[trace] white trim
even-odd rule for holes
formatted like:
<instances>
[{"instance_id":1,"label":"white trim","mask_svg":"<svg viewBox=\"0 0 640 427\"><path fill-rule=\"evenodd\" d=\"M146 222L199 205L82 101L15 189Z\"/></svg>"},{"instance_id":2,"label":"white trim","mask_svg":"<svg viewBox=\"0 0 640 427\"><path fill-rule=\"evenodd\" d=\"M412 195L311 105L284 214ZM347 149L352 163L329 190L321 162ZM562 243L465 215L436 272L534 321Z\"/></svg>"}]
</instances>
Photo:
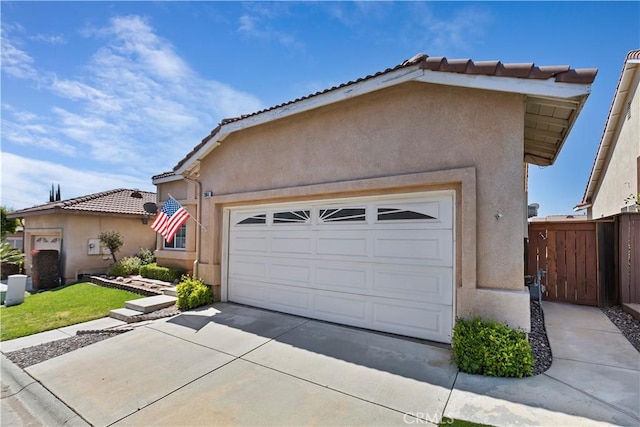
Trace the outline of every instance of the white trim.
<instances>
[{"instance_id":1,"label":"white trim","mask_svg":"<svg viewBox=\"0 0 640 427\"><path fill-rule=\"evenodd\" d=\"M255 204L251 203L225 208L224 211L242 210L251 209L259 210L272 208L276 208L280 206L288 206L303 207L320 203L333 204L355 204L360 203L364 200L374 202L382 200L406 199L409 195L413 198L419 198L425 196L432 197L443 196L452 194L455 196L455 190L435 190L433 191L425 191L411 192L411 191L400 193L371 195L363 196L320 198L309 200L296 201L292 200L281 202Z\"/></svg>"},{"instance_id":2,"label":"white trim","mask_svg":"<svg viewBox=\"0 0 640 427\"><path fill-rule=\"evenodd\" d=\"M202 159L220 144L231 133L339 102L345 100L410 81L429 83L522 94L532 96L541 96L556 99L567 99L588 96L591 91L591 84L558 83L552 78L545 80L505 77L463 74L419 69L420 65L406 67L333 90L282 106L242 119L221 126L217 134L215 134L182 165L175 170L176 175L180 175L192 167L194 163Z\"/></svg>"},{"instance_id":3,"label":"white trim","mask_svg":"<svg viewBox=\"0 0 640 427\"><path fill-rule=\"evenodd\" d=\"M583 84L555 82L554 78L544 80L538 79L507 77L451 73L438 71L424 70L424 75L413 80L428 83L437 84L503 92L516 93L532 96L538 96L549 97L553 99L563 99L579 97L589 95L591 91L591 84Z\"/></svg>"},{"instance_id":4,"label":"white trim","mask_svg":"<svg viewBox=\"0 0 640 427\"><path fill-rule=\"evenodd\" d=\"M174 174L176 175L172 175L155 179L152 179L152 183L155 185L170 182L178 181L184 179L184 177L178 174Z\"/></svg>"},{"instance_id":5,"label":"white trim","mask_svg":"<svg viewBox=\"0 0 640 427\"><path fill-rule=\"evenodd\" d=\"M225 303L228 299L228 268L230 227L230 209L228 208L223 209L222 226L222 248L221 271L221 301Z\"/></svg>"}]
</instances>

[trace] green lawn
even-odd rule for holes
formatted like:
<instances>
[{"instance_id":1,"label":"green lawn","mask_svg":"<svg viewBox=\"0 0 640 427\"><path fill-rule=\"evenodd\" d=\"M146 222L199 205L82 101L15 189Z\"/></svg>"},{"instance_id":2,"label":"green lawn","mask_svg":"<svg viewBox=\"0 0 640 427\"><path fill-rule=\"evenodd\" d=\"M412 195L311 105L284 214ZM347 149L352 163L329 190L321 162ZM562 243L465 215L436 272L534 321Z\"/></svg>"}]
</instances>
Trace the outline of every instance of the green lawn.
<instances>
[{"instance_id":1,"label":"green lawn","mask_svg":"<svg viewBox=\"0 0 640 427\"><path fill-rule=\"evenodd\" d=\"M10 307L0 306L0 341L4 341L108 316L111 309L124 307L125 302L134 299L143 298L140 295L126 291L102 287L89 283L79 283L31 295L26 295L24 303Z\"/></svg>"}]
</instances>

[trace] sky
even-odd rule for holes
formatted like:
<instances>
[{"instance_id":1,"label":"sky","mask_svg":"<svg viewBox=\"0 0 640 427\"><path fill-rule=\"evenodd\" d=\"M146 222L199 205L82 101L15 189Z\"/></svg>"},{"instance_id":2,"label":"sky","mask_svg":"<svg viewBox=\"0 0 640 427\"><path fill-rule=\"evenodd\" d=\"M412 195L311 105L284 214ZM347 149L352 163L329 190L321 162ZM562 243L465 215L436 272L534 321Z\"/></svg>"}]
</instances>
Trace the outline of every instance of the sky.
<instances>
[{"instance_id":1,"label":"sky","mask_svg":"<svg viewBox=\"0 0 640 427\"><path fill-rule=\"evenodd\" d=\"M1 1L1 205L15 210L48 202L51 184L60 185L63 200L119 187L155 191L151 176L170 170L224 118L254 112L392 67L419 53L453 59L494 60L599 69L592 91L554 166L529 168L529 203L540 203L539 215L569 214L582 197L627 52L640 47L640 2L27 2Z\"/></svg>"}]
</instances>

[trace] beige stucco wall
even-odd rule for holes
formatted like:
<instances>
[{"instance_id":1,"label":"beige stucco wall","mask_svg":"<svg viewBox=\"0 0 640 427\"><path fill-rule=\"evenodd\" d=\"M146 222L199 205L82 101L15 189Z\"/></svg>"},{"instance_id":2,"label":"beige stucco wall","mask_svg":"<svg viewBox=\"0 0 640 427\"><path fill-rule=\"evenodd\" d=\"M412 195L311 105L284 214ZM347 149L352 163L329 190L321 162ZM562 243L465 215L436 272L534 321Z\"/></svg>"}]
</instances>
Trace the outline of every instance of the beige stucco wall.
<instances>
[{"instance_id":1,"label":"beige stucco wall","mask_svg":"<svg viewBox=\"0 0 640 427\"><path fill-rule=\"evenodd\" d=\"M31 260L30 252L34 244L34 236L41 235L59 235L62 239L61 255L63 262L63 273L66 284L75 281L78 274L104 272L113 262L111 255L88 255L88 240L97 238L101 231L117 230L124 236L124 245L116 255L118 259L127 256L135 255L142 248L155 249L155 233L148 224L142 224L141 218L130 218L118 216L81 215L73 214L49 214L28 217L24 219L25 225L25 252L27 256L25 263L27 276L31 274L30 268Z\"/></svg>"},{"instance_id":2,"label":"beige stucco wall","mask_svg":"<svg viewBox=\"0 0 640 427\"><path fill-rule=\"evenodd\" d=\"M604 173L601 183L592 200L593 206L588 212L591 218L595 219L620 213L623 206L630 205L623 200L631 195L637 195L640 191L638 184L638 157L640 157L640 96L638 96L638 87L640 80L640 72L637 72L635 81L630 91L630 99L624 103L625 107L624 115L621 119L621 125L618 130L617 139ZM626 117L626 104L631 100L631 117Z\"/></svg>"},{"instance_id":3,"label":"beige stucco wall","mask_svg":"<svg viewBox=\"0 0 640 427\"><path fill-rule=\"evenodd\" d=\"M224 207L290 200L328 198L449 188L456 191L456 284L459 289L456 310L459 315L479 312L524 328L529 328L528 296L524 292L523 238L525 231L523 216L526 205L524 190L523 145L524 98L517 95L418 83L408 83L232 134L217 148L200 162L201 191L212 191L215 196L202 202L202 221L209 231L203 235L199 274L210 284L221 285L220 266L222 258L222 215Z\"/></svg>"}]
</instances>

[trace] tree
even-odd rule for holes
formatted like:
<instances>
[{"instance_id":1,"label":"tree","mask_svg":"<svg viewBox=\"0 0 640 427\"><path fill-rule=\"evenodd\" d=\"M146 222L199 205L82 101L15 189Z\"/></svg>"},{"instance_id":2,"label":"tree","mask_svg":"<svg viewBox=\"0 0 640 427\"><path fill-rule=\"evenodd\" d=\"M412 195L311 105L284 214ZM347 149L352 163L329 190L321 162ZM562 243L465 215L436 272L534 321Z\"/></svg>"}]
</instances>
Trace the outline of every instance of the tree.
<instances>
[{"instance_id":1,"label":"tree","mask_svg":"<svg viewBox=\"0 0 640 427\"><path fill-rule=\"evenodd\" d=\"M1 238L4 239L7 235L15 232L20 223L18 218L7 219L7 215L9 211L4 207L4 206L0 207L1 213L1 222L0 226Z\"/></svg>"},{"instance_id":2,"label":"tree","mask_svg":"<svg viewBox=\"0 0 640 427\"><path fill-rule=\"evenodd\" d=\"M107 231L101 232L98 236L98 238L102 244L110 250L114 263L117 262L116 256L115 255L120 249L124 244L123 237L118 231L113 230L111 231Z\"/></svg>"},{"instance_id":3,"label":"tree","mask_svg":"<svg viewBox=\"0 0 640 427\"><path fill-rule=\"evenodd\" d=\"M60 184L58 184L57 189L55 192L55 188L53 183L52 183L50 192L49 197L49 202L60 201L61 199L61 193Z\"/></svg>"}]
</instances>

